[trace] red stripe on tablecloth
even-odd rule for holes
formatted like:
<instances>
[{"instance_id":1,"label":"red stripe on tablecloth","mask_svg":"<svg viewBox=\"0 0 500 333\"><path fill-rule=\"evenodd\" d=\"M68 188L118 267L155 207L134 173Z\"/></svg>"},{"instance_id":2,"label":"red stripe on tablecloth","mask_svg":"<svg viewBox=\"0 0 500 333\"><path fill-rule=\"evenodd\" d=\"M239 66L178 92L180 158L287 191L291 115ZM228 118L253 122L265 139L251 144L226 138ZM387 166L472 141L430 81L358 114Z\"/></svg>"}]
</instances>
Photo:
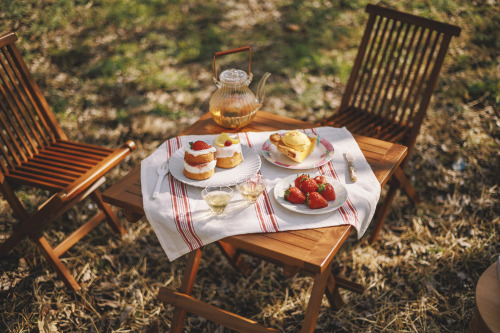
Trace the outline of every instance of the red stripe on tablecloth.
<instances>
[{"instance_id":1,"label":"red stripe on tablecloth","mask_svg":"<svg viewBox=\"0 0 500 333\"><path fill-rule=\"evenodd\" d=\"M263 193L263 198L265 202L267 209L270 215L269 215L271 219L274 229L276 232L280 231L279 223L277 221L275 213L271 203L269 195L266 188L266 190ZM259 174L261 174L260 172L259 170Z\"/></svg>"},{"instance_id":2,"label":"red stripe on tablecloth","mask_svg":"<svg viewBox=\"0 0 500 333\"><path fill-rule=\"evenodd\" d=\"M180 227L185 235L189 243L188 246L192 249L196 249L196 241L191 233L189 229L189 223L188 219L187 210L189 209L189 205L186 206L185 200L186 200L185 196L182 192L183 183L176 180L174 183L174 187L176 196L177 208L177 214L180 223ZM181 147L178 136L175 141L177 150Z\"/></svg>"},{"instance_id":3,"label":"red stripe on tablecloth","mask_svg":"<svg viewBox=\"0 0 500 333\"><path fill-rule=\"evenodd\" d=\"M254 206L257 216L261 230L266 233L270 232L270 230L268 230L268 227L266 221L267 220L266 215L264 212L264 205L262 205L260 198L255 202ZM242 139L251 148L251 144L247 133L244 133L244 136L240 137L239 133L238 136L239 137L241 141Z\"/></svg>"},{"instance_id":4,"label":"red stripe on tablecloth","mask_svg":"<svg viewBox=\"0 0 500 333\"><path fill-rule=\"evenodd\" d=\"M272 224L272 226L275 232L280 231L279 223L278 222L272 206L271 201L266 189L263 193L263 201L264 201L267 214ZM248 133L244 132L247 137L247 141L249 145L249 147L252 147ZM259 173L262 177L262 175L259 169L258 175Z\"/></svg>"},{"instance_id":5,"label":"red stripe on tablecloth","mask_svg":"<svg viewBox=\"0 0 500 333\"><path fill-rule=\"evenodd\" d=\"M354 215L355 220L354 222L354 226L357 227L359 222L357 210L355 206L354 206L352 202L348 197L347 203L351 209Z\"/></svg>"},{"instance_id":6,"label":"red stripe on tablecloth","mask_svg":"<svg viewBox=\"0 0 500 333\"><path fill-rule=\"evenodd\" d=\"M171 203L172 203L174 221L178 232L181 236L184 241L188 246L193 251L191 244L188 240L182 229L180 220L179 216L179 212L177 208L177 199L175 185L176 180L175 180L170 172L167 177L171 195L172 199ZM175 139L167 140L167 158L169 158L173 155L172 150L171 142Z\"/></svg>"},{"instance_id":7,"label":"red stripe on tablecloth","mask_svg":"<svg viewBox=\"0 0 500 333\"><path fill-rule=\"evenodd\" d=\"M357 211L351 200L348 195L348 197L345 204L340 207L339 209L342 215L344 215L348 219L347 222L348 223L356 227L358 226L358 216ZM338 176L331 162L330 160L328 163L323 166L327 165L333 176L336 180L339 180ZM311 129L311 130L314 134L319 136L316 130L315 129Z\"/></svg>"},{"instance_id":8,"label":"red stripe on tablecloth","mask_svg":"<svg viewBox=\"0 0 500 333\"><path fill-rule=\"evenodd\" d=\"M187 188L186 184L180 182L180 188L182 195L183 203L185 211L186 220L186 224L187 230L193 241L197 244L196 248L203 246L202 242L194 229L193 221L190 208L188 195L187 192ZM180 137L177 136L176 138L178 149L182 147L182 143L181 142Z\"/></svg>"}]
</instances>

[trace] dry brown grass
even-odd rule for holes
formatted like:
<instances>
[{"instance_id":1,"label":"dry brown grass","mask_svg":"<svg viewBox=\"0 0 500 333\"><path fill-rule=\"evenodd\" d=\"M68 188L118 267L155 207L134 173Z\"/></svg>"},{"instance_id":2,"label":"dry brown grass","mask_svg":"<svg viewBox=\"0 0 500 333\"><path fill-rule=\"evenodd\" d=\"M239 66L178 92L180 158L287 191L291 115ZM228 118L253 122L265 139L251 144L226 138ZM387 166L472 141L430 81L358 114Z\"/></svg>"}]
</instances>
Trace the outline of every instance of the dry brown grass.
<instances>
[{"instance_id":1,"label":"dry brown grass","mask_svg":"<svg viewBox=\"0 0 500 333\"><path fill-rule=\"evenodd\" d=\"M334 269L335 273L363 284L367 290L361 295L343 291L346 306L341 311L332 311L325 298L317 323L317 332L380 332L384 331L441 332L465 331L474 310L474 290L480 275L500 254L499 229L499 100L494 89L474 89L473 83L500 77L498 39L490 44L478 42L480 36L498 35L499 29L488 30L499 16L497 1L466 3L442 2L442 7L385 1L396 7L463 26L462 37L453 41L435 97L409 166L416 187L425 203L414 208L403 195L397 197L380 238L373 247L351 237L336 258ZM110 174L109 183L117 181L164 141L192 123L207 109L208 100L213 90L209 51L194 60L185 60L191 49L182 49L176 54L155 54L166 45L163 35L176 41L171 46L191 43L190 25L176 26L174 17L152 24L132 18L133 25L105 24L99 28L85 25L98 10L104 12L106 3L80 1L76 11L67 14L67 22L37 34L35 27L55 2L25 2L29 8L14 19L4 18L10 8L3 8L2 30L17 30L21 47L37 80L70 137L81 141L116 146L128 138L134 139L139 147L128 160ZM126 224L130 234L119 240L103 224L75 246L64 258L83 288L79 293L69 292L57 278L34 245L25 240L6 258L0 259L0 332L71 332L86 331L109 332L142 332L156 320L165 332L169 326L173 309L155 299L160 286L179 287L185 259L168 262L149 224L144 219L134 224ZM296 332L303 318L312 280L304 276L286 277L280 267L247 257L252 269L250 277L243 277L231 268L214 245L207 245L205 250L194 293L196 297L287 332ZM318 55L323 58L314 65L290 58L274 71L267 88L265 110L311 121L332 113L340 100L349 66L354 56L365 15L362 10L365 2L360 1L351 6L334 4L338 15L332 25L347 36L334 36L331 45L324 42ZM265 69L276 65L258 54L278 57L272 46L295 45L309 36L318 39L317 32L299 25L299 38L293 39L289 30L276 30L289 23L305 24L278 1L268 1L266 5L226 3L223 8L209 0L203 9L194 2L179 7L196 27L207 28L222 9L227 13L227 19L219 24L221 35L228 39L220 48L230 48L254 41L256 46L254 67L258 78ZM88 204L69 213L45 235L54 242L59 239L87 216L93 208ZM226 330L197 317L188 316L185 332L222 332ZM0 233L7 233L14 219L3 197L0 201ZM110 58L116 59L117 71L110 77L94 72L97 65ZM24 203L31 207L44 194L27 191L23 193ZM130 52L136 61L120 67L122 59L112 57ZM156 70L175 83L157 84L153 78ZM331 65L326 56L338 61L335 74L325 68ZM464 170L453 170L453 164L461 158L464 162ZM151 70L142 65L149 63L157 64ZM240 20L250 13L253 20Z\"/></svg>"}]
</instances>

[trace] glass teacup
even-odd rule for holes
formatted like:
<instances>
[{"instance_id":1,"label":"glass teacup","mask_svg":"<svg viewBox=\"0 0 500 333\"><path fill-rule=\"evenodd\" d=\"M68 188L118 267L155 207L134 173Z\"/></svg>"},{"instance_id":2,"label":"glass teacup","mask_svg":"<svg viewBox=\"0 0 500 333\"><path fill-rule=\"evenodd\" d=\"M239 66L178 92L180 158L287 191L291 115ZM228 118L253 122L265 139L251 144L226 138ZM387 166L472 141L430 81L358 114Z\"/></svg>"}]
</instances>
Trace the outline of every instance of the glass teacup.
<instances>
[{"instance_id":1,"label":"glass teacup","mask_svg":"<svg viewBox=\"0 0 500 333\"><path fill-rule=\"evenodd\" d=\"M233 191L230 187L226 186L209 186L202 190L201 193L202 198L206 201L213 213L218 214L223 213L226 207L230 201L233 195Z\"/></svg>"},{"instance_id":2,"label":"glass teacup","mask_svg":"<svg viewBox=\"0 0 500 333\"><path fill-rule=\"evenodd\" d=\"M252 204L256 202L258 198L263 192L266 188L266 182L264 178L260 174L256 174L248 178L240 178L237 182L236 187L241 194L244 200L248 203Z\"/></svg>"}]
</instances>

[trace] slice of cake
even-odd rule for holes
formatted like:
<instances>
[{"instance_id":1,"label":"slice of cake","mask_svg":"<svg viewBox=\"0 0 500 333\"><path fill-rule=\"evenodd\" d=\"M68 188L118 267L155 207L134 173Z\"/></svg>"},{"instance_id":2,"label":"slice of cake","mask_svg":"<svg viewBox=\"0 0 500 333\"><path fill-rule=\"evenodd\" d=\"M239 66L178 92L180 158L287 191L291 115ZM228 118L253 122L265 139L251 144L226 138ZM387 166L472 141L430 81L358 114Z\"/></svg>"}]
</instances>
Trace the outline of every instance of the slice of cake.
<instances>
[{"instance_id":1,"label":"slice of cake","mask_svg":"<svg viewBox=\"0 0 500 333\"><path fill-rule=\"evenodd\" d=\"M294 161L300 163L306 159L314 150L316 145L317 138L316 136L308 137L305 133L295 130L289 131L282 137L279 133L271 134L270 139L271 143L275 145L278 151Z\"/></svg>"},{"instance_id":2,"label":"slice of cake","mask_svg":"<svg viewBox=\"0 0 500 333\"><path fill-rule=\"evenodd\" d=\"M196 180L203 180L212 177L215 171L216 162L215 155L216 150L214 147L203 141L197 141L195 142L190 142L189 146L185 147L184 162L184 168L183 172L186 177Z\"/></svg>"},{"instance_id":3,"label":"slice of cake","mask_svg":"<svg viewBox=\"0 0 500 333\"><path fill-rule=\"evenodd\" d=\"M234 138L230 136L226 133L222 133L214 139L214 144L216 151L215 155L217 160L216 166L222 168L233 168L240 164L243 160L242 150L239 138Z\"/></svg>"}]
</instances>

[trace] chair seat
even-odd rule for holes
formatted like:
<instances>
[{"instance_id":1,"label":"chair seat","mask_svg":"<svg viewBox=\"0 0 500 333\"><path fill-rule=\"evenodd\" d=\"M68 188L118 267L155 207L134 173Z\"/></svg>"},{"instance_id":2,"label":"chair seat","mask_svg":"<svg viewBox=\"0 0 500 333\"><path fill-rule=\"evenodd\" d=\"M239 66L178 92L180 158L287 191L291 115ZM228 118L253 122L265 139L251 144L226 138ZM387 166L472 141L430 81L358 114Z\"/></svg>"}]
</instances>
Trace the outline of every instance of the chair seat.
<instances>
[{"instance_id":1,"label":"chair seat","mask_svg":"<svg viewBox=\"0 0 500 333\"><path fill-rule=\"evenodd\" d=\"M401 123L394 121L373 113L351 107L345 111L342 112L338 112L326 120L323 124L335 127L345 127L351 132L378 139L391 142L404 142L412 127L403 122Z\"/></svg>"},{"instance_id":2,"label":"chair seat","mask_svg":"<svg viewBox=\"0 0 500 333\"><path fill-rule=\"evenodd\" d=\"M104 160L116 150L92 145L79 143L63 140L57 140L57 141L41 150L34 156L29 158L16 167L5 174L8 179L18 185L28 185L53 191L58 191L71 184L81 176Z\"/></svg>"}]
</instances>

